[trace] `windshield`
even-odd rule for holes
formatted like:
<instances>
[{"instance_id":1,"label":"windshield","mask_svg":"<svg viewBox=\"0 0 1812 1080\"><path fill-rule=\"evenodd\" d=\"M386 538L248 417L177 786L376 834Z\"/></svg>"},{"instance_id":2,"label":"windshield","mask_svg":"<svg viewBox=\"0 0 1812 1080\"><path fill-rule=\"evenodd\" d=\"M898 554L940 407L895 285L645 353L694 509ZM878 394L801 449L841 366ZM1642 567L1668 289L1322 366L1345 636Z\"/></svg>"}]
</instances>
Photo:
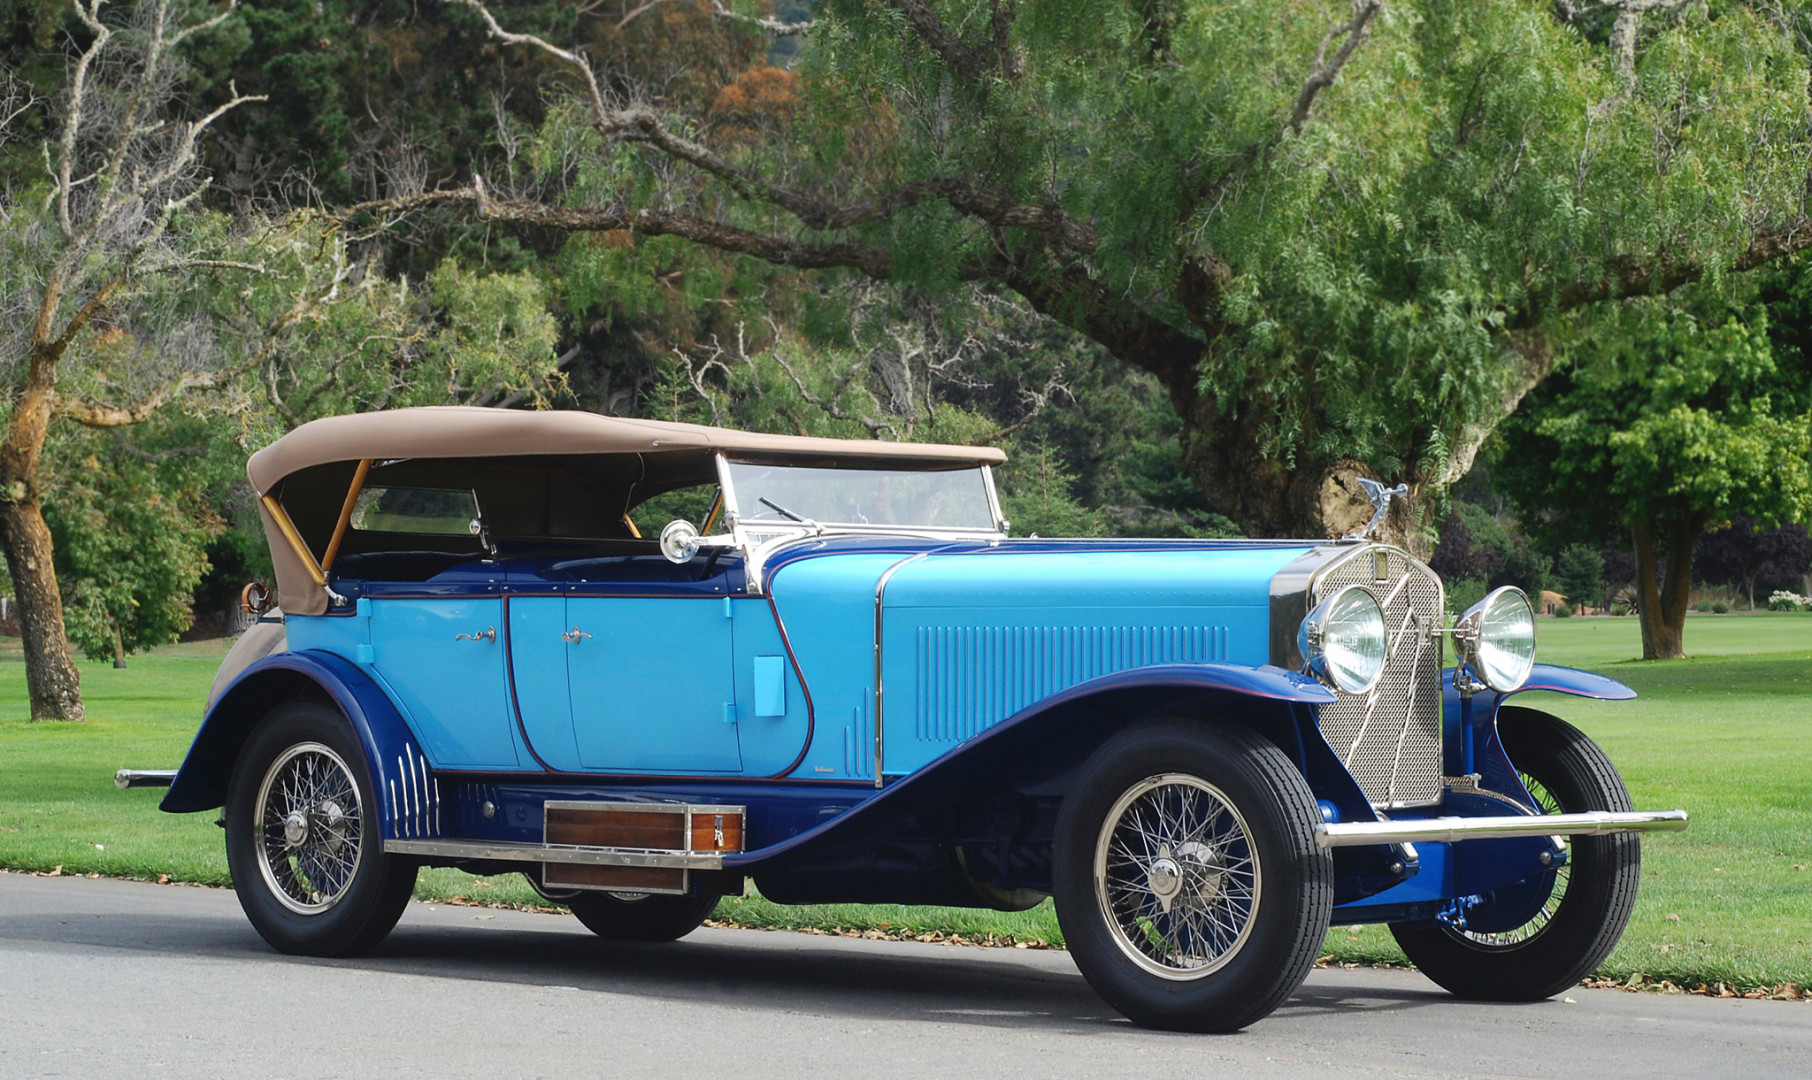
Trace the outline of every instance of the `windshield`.
<instances>
[{"instance_id":1,"label":"windshield","mask_svg":"<svg viewBox=\"0 0 1812 1080\"><path fill-rule=\"evenodd\" d=\"M745 524L786 526L807 521L821 525L892 526L990 531L997 528L982 467L935 471L798 467L732 462L728 465L740 519Z\"/></svg>"}]
</instances>

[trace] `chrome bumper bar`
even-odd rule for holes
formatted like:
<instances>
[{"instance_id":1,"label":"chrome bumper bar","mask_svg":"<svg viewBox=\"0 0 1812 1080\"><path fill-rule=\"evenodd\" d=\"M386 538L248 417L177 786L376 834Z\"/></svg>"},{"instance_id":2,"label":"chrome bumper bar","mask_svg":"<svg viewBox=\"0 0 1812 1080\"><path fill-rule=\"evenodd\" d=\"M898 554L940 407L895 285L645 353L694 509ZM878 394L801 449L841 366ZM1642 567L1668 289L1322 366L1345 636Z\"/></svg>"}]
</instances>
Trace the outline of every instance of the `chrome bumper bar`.
<instances>
[{"instance_id":1,"label":"chrome bumper bar","mask_svg":"<svg viewBox=\"0 0 1812 1080\"><path fill-rule=\"evenodd\" d=\"M122 790L145 787L170 787L176 775L176 770L144 770L120 769L115 774L114 781L117 788Z\"/></svg>"},{"instance_id":2,"label":"chrome bumper bar","mask_svg":"<svg viewBox=\"0 0 1812 1080\"><path fill-rule=\"evenodd\" d=\"M388 839L383 844L384 852L461 860L484 860L643 867L681 868L695 870L717 870L722 868L722 853L697 853L652 849L600 848L522 843L441 840Z\"/></svg>"},{"instance_id":3,"label":"chrome bumper bar","mask_svg":"<svg viewBox=\"0 0 1812 1080\"><path fill-rule=\"evenodd\" d=\"M1590 812L1550 815L1524 815L1464 818L1460 817L1323 824L1317 827L1315 836L1318 847L1327 848L1422 842L1447 843L1483 839L1524 838L1556 835L1591 836L1627 832L1669 832L1686 830L1689 816L1685 810L1638 812Z\"/></svg>"}]
</instances>

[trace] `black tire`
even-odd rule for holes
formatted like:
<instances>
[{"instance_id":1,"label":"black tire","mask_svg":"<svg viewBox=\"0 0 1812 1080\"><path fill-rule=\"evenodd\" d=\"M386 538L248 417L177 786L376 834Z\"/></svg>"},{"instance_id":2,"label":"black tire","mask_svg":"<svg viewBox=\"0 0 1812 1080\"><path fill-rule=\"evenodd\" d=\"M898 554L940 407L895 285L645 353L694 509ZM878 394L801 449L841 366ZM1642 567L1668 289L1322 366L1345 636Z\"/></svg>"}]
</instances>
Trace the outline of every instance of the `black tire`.
<instances>
[{"instance_id":1,"label":"black tire","mask_svg":"<svg viewBox=\"0 0 1812 1080\"><path fill-rule=\"evenodd\" d=\"M396 925L413 891L418 865L414 860L383 853L378 807L360 747L343 716L332 707L314 701L293 701L276 706L253 732L236 762L225 809L227 857L235 890L252 925L271 946L284 953L329 957L356 955L372 949ZM293 783L304 779L314 790L293 794ZM344 804L356 797L356 808Z\"/></svg>"},{"instance_id":2,"label":"black tire","mask_svg":"<svg viewBox=\"0 0 1812 1080\"><path fill-rule=\"evenodd\" d=\"M1318 804L1293 762L1269 741L1242 729L1168 720L1131 728L1110 739L1086 762L1061 807L1056 827L1053 880L1058 918L1073 958L1089 983L1108 1003L1141 1026L1206 1032L1235 1031L1271 1013L1300 985L1312 967L1331 921L1334 867L1330 853L1313 843Z\"/></svg>"},{"instance_id":3,"label":"black tire","mask_svg":"<svg viewBox=\"0 0 1812 1080\"><path fill-rule=\"evenodd\" d=\"M690 934L714 911L721 897L717 892L704 892L692 896L582 891L564 901L582 924L602 939L621 942L671 942Z\"/></svg>"},{"instance_id":4,"label":"black tire","mask_svg":"<svg viewBox=\"0 0 1812 1080\"><path fill-rule=\"evenodd\" d=\"M1409 959L1433 981L1458 996L1477 1000L1522 1002L1546 999L1578 983L1602 963L1619 941L1633 910L1640 876L1640 837L1633 832L1604 836L1571 838L1566 865L1545 875L1546 889L1536 882L1540 910L1519 927L1495 933L1465 932L1438 921L1392 924L1391 931ZM1502 746L1545 812L1628 811L1632 804L1621 778L1602 750L1580 731L1554 716L1531 709L1507 707L1500 711L1498 725ZM1513 894L1521 912L1530 909L1530 896ZM1489 909L1474 909L1489 919Z\"/></svg>"}]
</instances>

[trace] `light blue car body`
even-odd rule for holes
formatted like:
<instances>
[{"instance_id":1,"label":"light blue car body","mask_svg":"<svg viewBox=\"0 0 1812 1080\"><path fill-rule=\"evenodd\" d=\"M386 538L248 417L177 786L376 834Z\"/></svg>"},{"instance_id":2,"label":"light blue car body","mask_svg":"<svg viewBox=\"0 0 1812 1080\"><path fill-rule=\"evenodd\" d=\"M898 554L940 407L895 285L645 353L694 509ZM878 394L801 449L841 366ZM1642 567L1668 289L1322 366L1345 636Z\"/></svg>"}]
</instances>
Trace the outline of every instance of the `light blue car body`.
<instances>
[{"instance_id":1,"label":"light blue car body","mask_svg":"<svg viewBox=\"0 0 1812 1080\"><path fill-rule=\"evenodd\" d=\"M752 582L736 554L670 567L656 555L552 563L507 552L458 564L422 583L335 578L345 602L326 614L286 617L287 651L249 666L215 702L164 805L175 812L221 805L234 751L266 702L307 680L352 715L384 806L385 836L539 843L542 804L551 799L679 800L747 807L745 850L724 860L724 872L752 875L774 899L986 903L934 865L939 850L981 850L1000 841L1001 826L952 822L1000 795L1020 801L1008 838L1034 855L1004 857L990 872L1000 888L1048 892L1048 863L1038 861L1067 774L1116 729L1150 716L1192 715L1258 727L1297 761L1329 820L1373 820L1376 814L1317 729L1317 711L1336 695L1306 675L1274 666L1273 581L1286 566L1325 545L1300 542L943 541L873 537L800 539L771 553ZM1547 839L1441 844L1339 850L1336 922L1430 917L1447 901L1535 874ZM1499 695L1458 699L1449 676L1443 749L1452 774L1474 773L1527 800L1493 733ZM1540 666L1530 688L1616 697L1630 692L1602 678ZM1450 796L1442 805L1392 815L1501 813Z\"/></svg>"}]
</instances>

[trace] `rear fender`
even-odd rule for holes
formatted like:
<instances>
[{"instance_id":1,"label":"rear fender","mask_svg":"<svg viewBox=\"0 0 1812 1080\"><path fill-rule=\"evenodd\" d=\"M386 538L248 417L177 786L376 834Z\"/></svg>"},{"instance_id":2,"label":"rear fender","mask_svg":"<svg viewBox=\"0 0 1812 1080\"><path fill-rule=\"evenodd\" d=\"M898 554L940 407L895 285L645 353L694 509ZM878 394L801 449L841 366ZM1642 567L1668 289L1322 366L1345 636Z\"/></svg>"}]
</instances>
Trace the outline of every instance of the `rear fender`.
<instances>
[{"instance_id":1,"label":"rear fender","mask_svg":"<svg viewBox=\"0 0 1812 1080\"><path fill-rule=\"evenodd\" d=\"M1011 790L1032 795L1061 795L1067 777L1111 735L1137 720L1167 716L1208 716L1256 728L1297 761L1313 783L1327 768L1312 747L1331 757L1314 726L1313 706L1333 701L1335 695L1311 679L1276 667L1246 667L1223 664L1184 664L1137 668L1082 682L1027 708L957 746L910 775L891 782L879 794L833 820L776 845L725 860L725 866L754 872L786 869L865 850L977 792ZM1363 806L1363 798L1336 760L1333 765Z\"/></svg>"},{"instance_id":2,"label":"rear fender","mask_svg":"<svg viewBox=\"0 0 1812 1080\"><path fill-rule=\"evenodd\" d=\"M330 703L345 716L360 746L364 764L378 797L378 813L385 838L441 836L440 791L419 745L392 701L370 678L345 659L330 653L311 650L276 654L246 667L211 707L160 808L176 813L208 810L223 806L237 760L248 737L265 715L281 702L303 698Z\"/></svg>"}]
</instances>

